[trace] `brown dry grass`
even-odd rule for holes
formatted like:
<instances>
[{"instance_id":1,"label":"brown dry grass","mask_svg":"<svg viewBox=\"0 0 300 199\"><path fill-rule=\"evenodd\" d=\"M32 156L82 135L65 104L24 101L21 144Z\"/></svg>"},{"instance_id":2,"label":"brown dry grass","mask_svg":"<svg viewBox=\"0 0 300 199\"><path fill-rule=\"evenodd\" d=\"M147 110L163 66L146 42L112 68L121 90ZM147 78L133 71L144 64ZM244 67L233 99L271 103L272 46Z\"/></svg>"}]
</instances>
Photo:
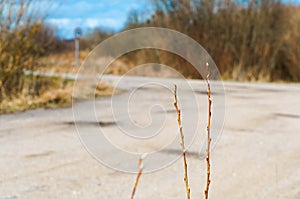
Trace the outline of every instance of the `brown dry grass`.
<instances>
[{"instance_id":1,"label":"brown dry grass","mask_svg":"<svg viewBox=\"0 0 300 199\"><path fill-rule=\"evenodd\" d=\"M81 65L90 52L89 50L82 50L79 54L79 67L74 67L74 52L72 51L67 51L60 53L53 53L43 57L39 60L39 64L40 66L37 70L43 71L61 73L77 73L79 70ZM130 69L134 67L134 65L133 64L128 62L127 60L117 59L108 68L105 72L107 74L119 75L124 74ZM106 63L105 57L99 57L99 59L95 60L94 59L95 65L100 67L101 63Z\"/></svg>"},{"instance_id":2,"label":"brown dry grass","mask_svg":"<svg viewBox=\"0 0 300 199\"><path fill-rule=\"evenodd\" d=\"M14 98L6 99L0 102L0 114L4 114L11 113L20 112L33 109L42 108L57 108L70 107L72 104L72 97L73 87L74 81L70 80L64 80L60 78L48 78L53 80L53 84L38 96L24 95L20 95ZM112 95L114 89L100 82L97 86L95 92L95 97L107 96Z\"/></svg>"},{"instance_id":3,"label":"brown dry grass","mask_svg":"<svg viewBox=\"0 0 300 199\"><path fill-rule=\"evenodd\" d=\"M38 70L43 71L59 72L70 73L77 73L80 67L74 67L74 52L72 51L65 51L67 52L50 54L41 58L39 61L40 68L39 66ZM89 51L80 51L79 56L79 65L82 63L85 58L89 53Z\"/></svg>"},{"instance_id":4,"label":"brown dry grass","mask_svg":"<svg viewBox=\"0 0 300 199\"><path fill-rule=\"evenodd\" d=\"M0 114L4 114L11 113L20 112L32 109L43 108L50 108L67 107L71 106L72 102L71 98L72 90L72 86L71 84L63 88L54 88L50 89L43 93L39 96L25 96L21 95L11 99L7 99L3 100L0 104Z\"/></svg>"}]
</instances>

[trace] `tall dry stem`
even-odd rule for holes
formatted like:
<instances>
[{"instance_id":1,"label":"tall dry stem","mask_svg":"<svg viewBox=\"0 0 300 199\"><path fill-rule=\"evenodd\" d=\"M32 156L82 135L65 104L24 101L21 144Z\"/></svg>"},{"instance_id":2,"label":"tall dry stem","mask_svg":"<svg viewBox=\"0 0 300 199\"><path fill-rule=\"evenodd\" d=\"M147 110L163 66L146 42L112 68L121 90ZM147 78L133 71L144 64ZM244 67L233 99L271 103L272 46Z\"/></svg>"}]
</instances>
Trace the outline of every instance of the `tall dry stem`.
<instances>
[{"instance_id":1,"label":"tall dry stem","mask_svg":"<svg viewBox=\"0 0 300 199\"><path fill-rule=\"evenodd\" d=\"M138 183L143 171L143 160L145 157L145 155L142 155L139 159L139 167L138 171L134 185L131 195L131 199L134 199L134 197L137 187Z\"/></svg>"},{"instance_id":2,"label":"tall dry stem","mask_svg":"<svg viewBox=\"0 0 300 199\"><path fill-rule=\"evenodd\" d=\"M206 158L207 169L206 176L206 186L204 191L205 199L208 199L209 193L209 189L211 181L210 175L211 173L210 166L210 149L211 137L210 133L211 117L212 113L211 112L211 108L212 104L211 95L210 83L209 82L210 74L208 66L208 62L206 65L207 67L208 73L205 80L207 84L207 89L208 107L208 114L207 131L207 141Z\"/></svg>"},{"instance_id":3,"label":"tall dry stem","mask_svg":"<svg viewBox=\"0 0 300 199\"><path fill-rule=\"evenodd\" d=\"M181 146L183 155L184 167L184 180L186 188L186 191L187 199L190 199L190 190L188 178L188 170L187 165L186 154L184 140L184 136L182 124L181 119L181 111L178 105L177 94L177 87L175 84L174 93L174 104L177 114L177 119L180 133L181 141Z\"/></svg>"}]
</instances>

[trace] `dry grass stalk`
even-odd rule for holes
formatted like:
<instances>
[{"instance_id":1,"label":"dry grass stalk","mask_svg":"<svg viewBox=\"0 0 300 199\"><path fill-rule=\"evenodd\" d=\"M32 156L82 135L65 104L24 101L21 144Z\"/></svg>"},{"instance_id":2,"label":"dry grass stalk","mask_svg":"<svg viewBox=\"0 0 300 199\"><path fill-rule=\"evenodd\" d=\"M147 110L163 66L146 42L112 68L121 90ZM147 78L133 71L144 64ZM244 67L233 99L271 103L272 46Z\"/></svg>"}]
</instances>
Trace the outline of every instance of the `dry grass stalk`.
<instances>
[{"instance_id":1,"label":"dry grass stalk","mask_svg":"<svg viewBox=\"0 0 300 199\"><path fill-rule=\"evenodd\" d=\"M184 141L184 137L182 124L181 119L181 111L178 106L177 93L177 87L175 84L174 93L174 104L177 114L177 119L179 127L180 134L181 140L181 146L183 155L184 167L184 180L186 187L186 194L188 199L190 199L190 190L188 178L188 171L186 158L186 154Z\"/></svg>"},{"instance_id":2,"label":"dry grass stalk","mask_svg":"<svg viewBox=\"0 0 300 199\"><path fill-rule=\"evenodd\" d=\"M209 84L210 73L208 67L208 63L206 64L208 72L208 73L205 80L206 80L207 86L208 107L208 115L207 132L207 141L206 158L207 169L206 176L206 186L204 191L205 199L208 199L209 191L209 187L211 182L210 175L211 174L210 167L210 149L211 137L210 133L211 117L211 108L212 104L211 95L210 82Z\"/></svg>"},{"instance_id":3,"label":"dry grass stalk","mask_svg":"<svg viewBox=\"0 0 300 199\"><path fill-rule=\"evenodd\" d=\"M139 167L136 179L134 185L131 196L131 199L134 199L134 197L137 187L138 183L143 171L143 160L145 157L145 155L142 155L139 159Z\"/></svg>"}]
</instances>

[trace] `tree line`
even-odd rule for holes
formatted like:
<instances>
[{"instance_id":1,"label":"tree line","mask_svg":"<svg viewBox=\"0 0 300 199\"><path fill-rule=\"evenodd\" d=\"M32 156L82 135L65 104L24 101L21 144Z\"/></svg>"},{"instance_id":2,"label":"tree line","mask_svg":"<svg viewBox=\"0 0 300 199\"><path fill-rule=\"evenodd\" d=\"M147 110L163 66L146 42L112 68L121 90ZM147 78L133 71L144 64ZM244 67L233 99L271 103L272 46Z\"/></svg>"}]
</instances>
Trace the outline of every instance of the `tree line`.
<instances>
[{"instance_id":1,"label":"tree line","mask_svg":"<svg viewBox=\"0 0 300 199\"><path fill-rule=\"evenodd\" d=\"M155 10L150 19L143 20L142 11L132 11L128 17L127 28L153 26L171 28L186 34L194 39L202 45L212 57L216 63L224 79L256 81L258 80L269 81L283 80L288 81L300 81L300 9L299 7L286 4L278 0L251 0L247 1L233 0L151 0ZM152 57L180 69L195 77L200 77L196 73L190 74L190 67L185 61L180 58L174 59L173 54L168 59L164 52L135 52L133 56L137 59L148 59Z\"/></svg>"}]
</instances>

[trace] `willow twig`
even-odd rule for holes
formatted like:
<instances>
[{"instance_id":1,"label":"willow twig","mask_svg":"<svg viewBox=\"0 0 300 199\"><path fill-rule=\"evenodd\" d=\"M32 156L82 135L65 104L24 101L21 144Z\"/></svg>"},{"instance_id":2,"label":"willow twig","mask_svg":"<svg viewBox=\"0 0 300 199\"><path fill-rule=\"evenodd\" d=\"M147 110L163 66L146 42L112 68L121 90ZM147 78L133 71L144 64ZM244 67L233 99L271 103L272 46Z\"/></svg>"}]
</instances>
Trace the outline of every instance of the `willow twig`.
<instances>
[{"instance_id":1,"label":"willow twig","mask_svg":"<svg viewBox=\"0 0 300 199\"><path fill-rule=\"evenodd\" d=\"M211 117L212 113L211 112L211 108L212 104L211 95L210 82L209 84L210 73L208 67L208 63L206 64L208 72L208 73L205 80L206 80L207 86L208 107L208 115L207 132L207 141L206 158L207 169L206 172L206 186L204 191L205 199L208 199L209 191L209 187L211 182L210 173L211 175L210 166L210 151L211 137L210 133Z\"/></svg>"},{"instance_id":2,"label":"willow twig","mask_svg":"<svg viewBox=\"0 0 300 199\"><path fill-rule=\"evenodd\" d=\"M143 160L145 157L145 155L142 155L139 159L139 167L138 171L134 185L131 196L131 199L134 199L134 197L138 183L143 171Z\"/></svg>"},{"instance_id":3,"label":"willow twig","mask_svg":"<svg viewBox=\"0 0 300 199\"><path fill-rule=\"evenodd\" d=\"M184 137L182 124L181 119L181 110L179 109L177 97L177 87L175 84L174 93L174 104L177 114L177 119L180 133L181 141L181 146L183 155L184 167L184 180L186 187L186 191L187 199L190 199L190 190L188 178L188 172L186 156L185 146L184 141Z\"/></svg>"}]
</instances>

